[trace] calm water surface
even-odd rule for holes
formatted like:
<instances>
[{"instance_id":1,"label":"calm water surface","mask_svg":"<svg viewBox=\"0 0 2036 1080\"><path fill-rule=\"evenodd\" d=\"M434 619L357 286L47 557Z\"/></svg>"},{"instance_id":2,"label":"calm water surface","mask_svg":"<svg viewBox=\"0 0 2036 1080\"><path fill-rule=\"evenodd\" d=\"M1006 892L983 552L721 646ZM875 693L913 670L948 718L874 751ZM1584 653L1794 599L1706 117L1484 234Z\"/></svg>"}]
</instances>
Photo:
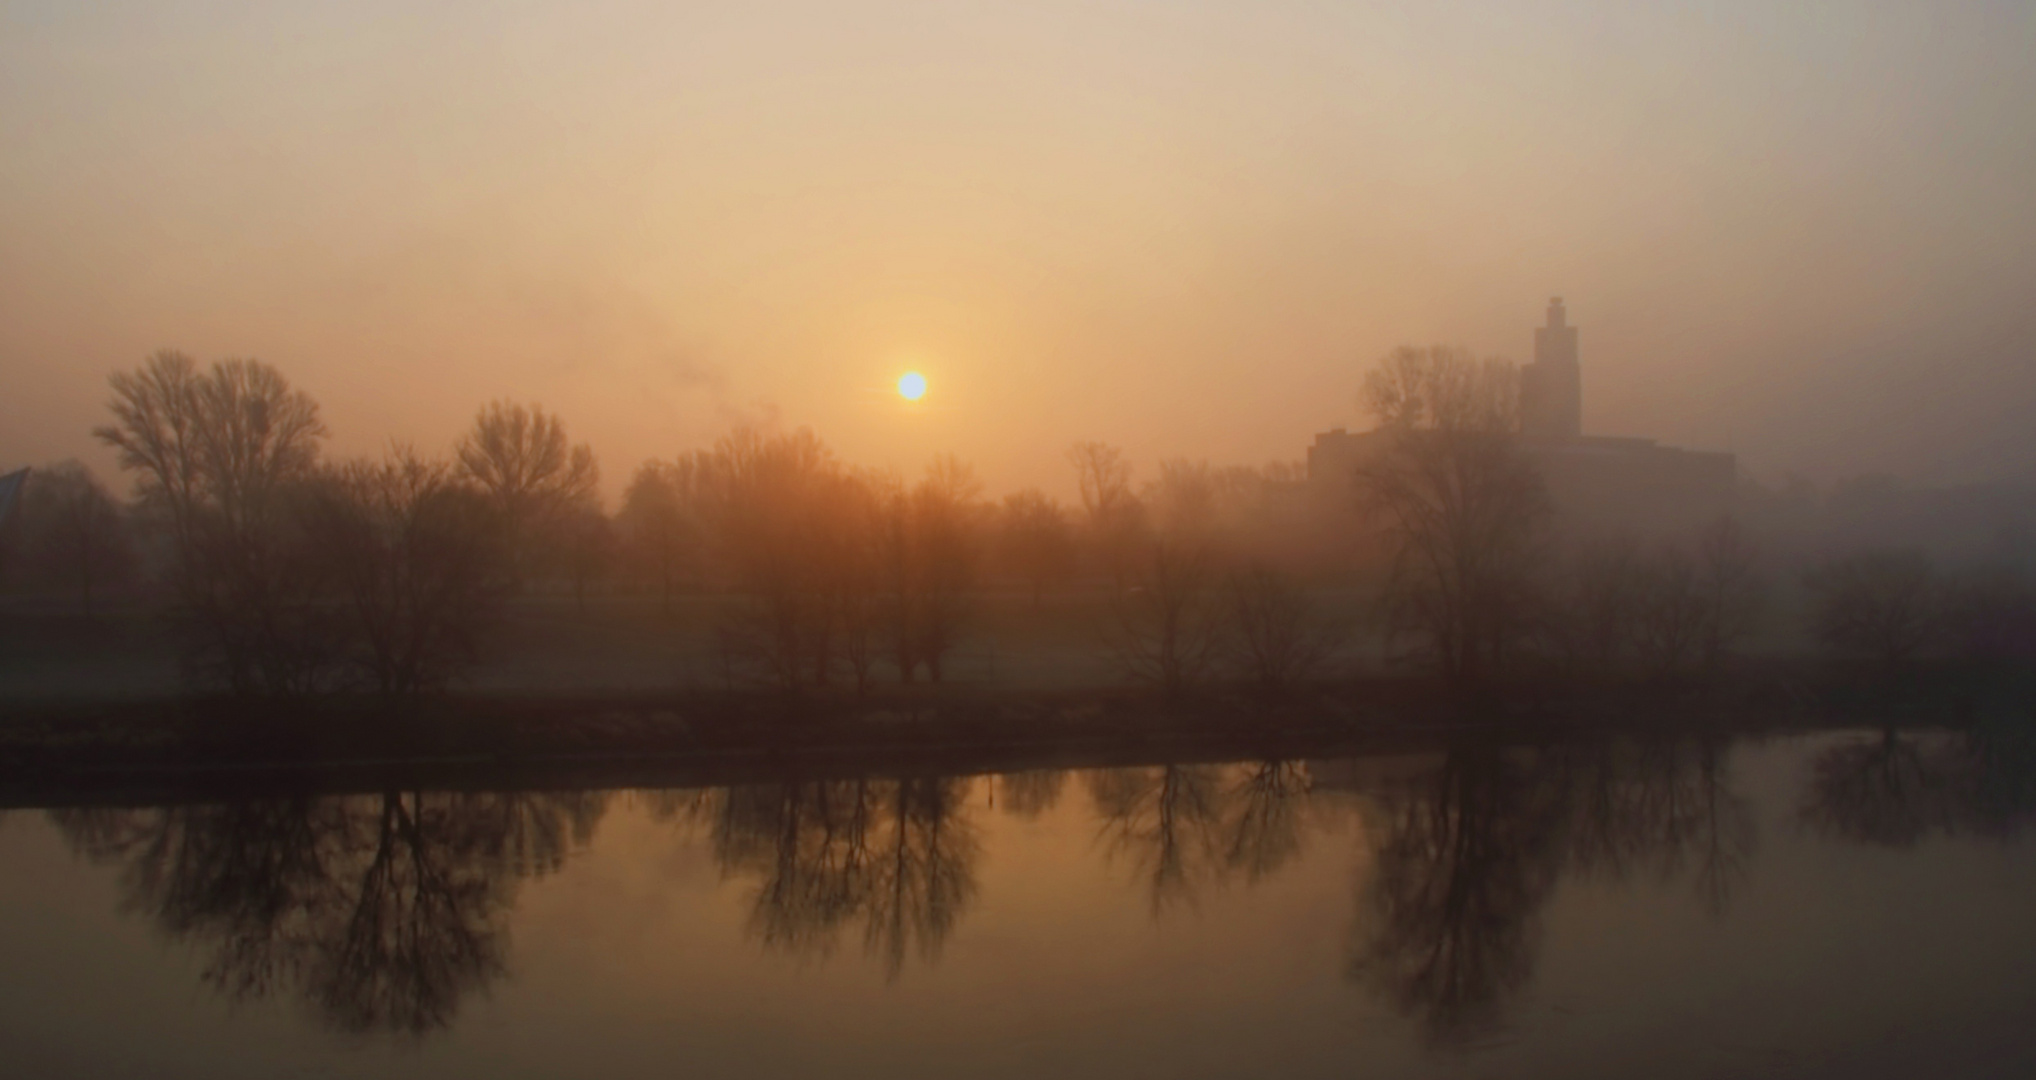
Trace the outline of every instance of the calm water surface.
<instances>
[{"instance_id":1,"label":"calm water surface","mask_svg":"<svg viewBox=\"0 0 2036 1080\"><path fill-rule=\"evenodd\" d=\"M1472 747L1415 757L792 783L700 790L496 794L408 793L196 806L11 811L0 824L0 1032L10 1076L850 1076L915 1077L2036 1075L2036 861L2021 828L2033 804L2024 739L1861 733L1756 741L1615 741L1528 750Z\"/></svg>"}]
</instances>

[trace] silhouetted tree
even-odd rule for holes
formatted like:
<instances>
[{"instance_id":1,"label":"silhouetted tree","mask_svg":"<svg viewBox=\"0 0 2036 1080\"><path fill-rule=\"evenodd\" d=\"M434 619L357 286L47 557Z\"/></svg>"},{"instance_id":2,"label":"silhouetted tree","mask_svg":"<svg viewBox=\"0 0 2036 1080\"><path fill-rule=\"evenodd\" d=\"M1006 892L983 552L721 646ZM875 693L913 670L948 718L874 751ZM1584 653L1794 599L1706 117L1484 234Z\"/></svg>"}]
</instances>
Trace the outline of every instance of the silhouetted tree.
<instances>
[{"instance_id":1,"label":"silhouetted tree","mask_svg":"<svg viewBox=\"0 0 2036 1080\"><path fill-rule=\"evenodd\" d=\"M722 553L739 598L723 612L720 635L732 653L765 673L768 680L788 689L825 676L833 628L828 562L817 554L845 523L829 519L829 492L838 491L842 470L830 451L808 430L772 437L751 429L740 429L718 441L712 455L713 520L718 552Z\"/></svg>"},{"instance_id":2,"label":"silhouetted tree","mask_svg":"<svg viewBox=\"0 0 2036 1080\"><path fill-rule=\"evenodd\" d=\"M1541 480L1518 446L1518 376L1510 363L1474 360L1468 353L1440 347L1398 349L1367 375L1362 396L1364 407L1380 420L1380 449L1358 472L1360 498L1384 514L1397 546L1388 598L1392 629L1415 637L1450 681L1472 682L1501 665L1508 647L1526 627L1534 533L1547 508Z\"/></svg>"},{"instance_id":3,"label":"silhouetted tree","mask_svg":"<svg viewBox=\"0 0 2036 1080\"><path fill-rule=\"evenodd\" d=\"M1237 665L1254 685L1265 692L1281 692L1306 679L1328 661L1342 641L1343 629L1318 610L1304 586L1285 573L1264 564L1254 564L1230 576L1228 584L1229 640Z\"/></svg>"},{"instance_id":4,"label":"silhouetted tree","mask_svg":"<svg viewBox=\"0 0 2036 1080\"><path fill-rule=\"evenodd\" d=\"M1143 502L1148 509L1151 523L1161 535L1178 543L1207 544L1216 528L1222 489L1219 477L1207 462L1177 458L1161 461L1156 479L1146 487Z\"/></svg>"},{"instance_id":5,"label":"silhouetted tree","mask_svg":"<svg viewBox=\"0 0 2036 1080\"><path fill-rule=\"evenodd\" d=\"M973 591L980 561L980 534L977 518L981 486L971 469L949 454L935 459L924 479L912 491L909 510L912 535L909 547L914 563L916 609L908 631L915 637L913 657L926 665L931 681L942 682L945 658L957 646L973 608Z\"/></svg>"},{"instance_id":6,"label":"silhouetted tree","mask_svg":"<svg viewBox=\"0 0 2036 1080\"><path fill-rule=\"evenodd\" d=\"M704 541L700 487L702 469L699 459L688 454L673 462L649 461L640 466L630 482L616 522L624 549L634 569L657 584L661 611L669 616L675 583L689 575L696 575Z\"/></svg>"},{"instance_id":7,"label":"silhouetted tree","mask_svg":"<svg viewBox=\"0 0 2036 1080\"><path fill-rule=\"evenodd\" d=\"M1933 566L1921 552L1913 550L1878 550L1824 561L1805 573L1802 580L1810 599L1811 630L1816 640L1832 650L1895 664L1908 660L1930 644L1939 626L1940 591Z\"/></svg>"},{"instance_id":8,"label":"silhouetted tree","mask_svg":"<svg viewBox=\"0 0 2036 1080\"><path fill-rule=\"evenodd\" d=\"M1122 587L1136 560L1144 527L1145 512L1130 486L1131 468L1119 449L1094 440L1072 444L1066 456L1076 471L1083 506L1085 538L1103 569Z\"/></svg>"},{"instance_id":9,"label":"silhouetted tree","mask_svg":"<svg viewBox=\"0 0 2036 1080\"><path fill-rule=\"evenodd\" d=\"M1996 564L1974 567L1955 577L1945 588L1942 613L1945 635L1959 654L1967 659L1993 663L2025 663L2036 659L2036 579L2017 566Z\"/></svg>"},{"instance_id":10,"label":"silhouetted tree","mask_svg":"<svg viewBox=\"0 0 2036 1080\"><path fill-rule=\"evenodd\" d=\"M499 510L475 487L456 479L450 464L423 460L407 448L396 448L384 462L353 462L335 470L308 509L313 543L349 615L348 634L357 659L382 694L401 695L439 686L476 658L480 637L495 617L508 574L508 552Z\"/></svg>"},{"instance_id":11,"label":"silhouetted tree","mask_svg":"<svg viewBox=\"0 0 2036 1080\"><path fill-rule=\"evenodd\" d=\"M1657 676L1698 664L1715 668L1727 652L1750 632L1765 601L1765 585L1758 572L1756 552L1729 518L1697 532L1693 549L1675 541L1662 541L1645 548L1630 535L1602 538L1581 544L1569 561L1568 572L1548 597L1548 623L1567 658L1584 671L1615 670L1630 661Z\"/></svg>"},{"instance_id":12,"label":"silhouetted tree","mask_svg":"<svg viewBox=\"0 0 2036 1080\"><path fill-rule=\"evenodd\" d=\"M1008 495L1000 507L997 525L997 551L1004 570L1029 585L1033 605L1037 606L1046 585L1064 580L1073 569L1075 552L1074 539L1065 513L1059 504L1034 487Z\"/></svg>"},{"instance_id":13,"label":"silhouetted tree","mask_svg":"<svg viewBox=\"0 0 2036 1080\"><path fill-rule=\"evenodd\" d=\"M1768 586L1760 568L1760 555L1735 519L1724 516L1699 532L1697 539L1698 579L1706 614L1703 644L1705 665L1716 668L1732 649L1744 641L1757 626L1768 602Z\"/></svg>"},{"instance_id":14,"label":"silhouetted tree","mask_svg":"<svg viewBox=\"0 0 2036 1080\"><path fill-rule=\"evenodd\" d=\"M1171 697L1208 676L1223 653L1225 614L1213 559L1204 551L1162 542L1151 543L1134 585L1113 600L1113 622L1105 636L1125 673L1157 686Z\"/></svg>"},{"instance_id":15,"label":"silhouetted tree","mask_svg":"<svg viewBox=\"0 0 2036 1080\"><path fill-rule=\"evenodd\" d=\"M1711 637L1712 598L1702 577L1702 567L1682 547L1671 544L1660 546L1641 568L1639 616L1636 623L1636 641L1641 662L1653 674L1667 674L1702 656Z\"/></svg>"},{"instance_id":16,"label":"silhouetted tree","mask_svg":"<svg viewBox=\"0 0 2036 1080\"><path fill-rule=\"evenodd\" d=\"M1583 670L1602 671L1624 661L1632 650L1644 602L1645 578L1639 544L1628 535L1586 541L1569 557L1566 578L1557 589L1549 620L1568 660Z\"/></svg>"},{"instance_id":17,"label":"silhouetted tree","mask_svg":"<svg viewBox=\"0 0 2036 1080\"><path fill-rule=\"evenodd\" d=\"M575 507L594 497L599 481L598 463L587 444L570 444L563 421L540 406L497 401L481 408L470 430L455 448L460 474L488 493L511 532L512 544L523 572L529 573L547 546L554 542L553 534Z\"/></svg>"},{"instance_id":18,"label":"silhouetted tree","mask_svg":"<svg viewBox=\"0 0 2036 1080\"><path fill-rule=\"evenodd\" d=\"M272 368L254 360L225 360L200 373L191 359L163 350L134 372L112 375L114 424L95 429L94 435L119 451L121 466L138 474L142 508L157 515L174 540L179 607L193 628L198 648L193 665L215 671L236 691L287 691L308 689L322 678L333 654L332 629L319 593L324 585L306 561L304 538L295 515L316 465L320 439L326 434L315 403Z\"/></svg>"},{"instance_id":19,"label":"silhouetted tree","mask_svg":"<svg viewBox=\"0 0 2036 1080\"><path fill-rule=\"evenodd\" d=\"M65 461L31 474L19 508L22 546L28 568L39 583L75 592L83 615L93 615L95 595L130 579L137 561L126 520L118 504L90 471L78 461Z\"/></svg>"},{"instance_id":20,"label":"silhouetted tree","mask_svg":"<svg viewBox=\"0 0 2036 1080\"><path fill-rule=\"evenodd\" d=\"M586 592L589 585L608 577L614 569L619 542L614 526L596 499L590 497L579 501L566 510L560 519L556 531L560 558L573 590L576 610L584 614Z\"/></svg>"}]
</instances>

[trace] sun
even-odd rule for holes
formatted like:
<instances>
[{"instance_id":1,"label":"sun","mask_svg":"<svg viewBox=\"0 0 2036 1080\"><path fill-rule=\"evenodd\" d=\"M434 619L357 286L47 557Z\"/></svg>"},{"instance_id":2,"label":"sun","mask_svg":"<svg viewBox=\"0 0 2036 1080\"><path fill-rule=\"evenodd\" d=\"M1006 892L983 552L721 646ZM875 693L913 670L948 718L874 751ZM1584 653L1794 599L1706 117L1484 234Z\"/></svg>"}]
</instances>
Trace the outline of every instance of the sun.
<instances>
[{"instance_id":1,"label":"sun","mask_svg":"<svg viewBox=\"0 0 2036 1080\"><path fill-rule=\"evenodd\" d=\"M917 401L923 397L927 389L927 381L921 373L914 371L910 371L901 376L897 383L898 393L904 398L910 401Z\"/></svg>"}]
</instances>

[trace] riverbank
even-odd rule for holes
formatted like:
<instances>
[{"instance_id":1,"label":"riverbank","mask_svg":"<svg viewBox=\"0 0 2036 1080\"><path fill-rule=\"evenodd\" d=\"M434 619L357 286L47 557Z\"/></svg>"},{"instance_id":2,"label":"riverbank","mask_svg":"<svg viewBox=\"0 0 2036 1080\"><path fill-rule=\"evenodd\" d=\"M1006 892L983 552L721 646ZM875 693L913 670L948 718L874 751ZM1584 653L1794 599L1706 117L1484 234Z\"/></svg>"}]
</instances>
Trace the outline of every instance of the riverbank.
<instances>
[{"instance_id":1,"label":"riverbank","mask_svg":"<svg viewBox=\"0 0 2036 1080\"><path fill-rule=\"evenodd\" d=\"M368 697L333 696L287 701L198 698L0 705L0 806L196 799L228 794L430 788L617 787L739 783L756 776L993 771L1137 764L1161 760L1273 759L1416 751L1468 736L1528 741L1587 733L1634 735L1960 725L1981 717L2036 718L2036 696L2025 677L1925 667L1885 676L1821 665L1779 662L1748 666L1728 677L1678 682L1590 683L1573 680L1521 680L1467 694L1415 677L1378 677L1327 683L1274 699L1216 687L1174 701L1148 692L1022 692L963 687L891 687L865 696L731 692L530 696L461 694L393 704Z\"/></svg>"}]
</instances>

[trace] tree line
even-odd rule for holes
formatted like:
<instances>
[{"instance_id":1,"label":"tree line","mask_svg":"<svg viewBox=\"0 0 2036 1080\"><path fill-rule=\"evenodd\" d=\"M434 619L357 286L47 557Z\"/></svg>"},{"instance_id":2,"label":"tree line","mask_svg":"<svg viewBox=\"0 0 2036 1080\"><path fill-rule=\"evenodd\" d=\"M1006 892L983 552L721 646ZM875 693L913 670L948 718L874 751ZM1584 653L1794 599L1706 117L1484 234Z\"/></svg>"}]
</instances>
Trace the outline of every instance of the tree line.
<instances>
[{"instance_id":1,"label":"tree line","mask_svg":"<svg viewBox=\"0 0 2036 1080\"><path fill-rule=\"evenodd\" d=\"M94 430L135 483L126 502L75 461L36 472L0 545L0 573L69 592L89 617L111 592L147 588L175 612L193 680L243 694L294 694L352 687L400 697L439 688L472 666L518 592L566 592L583 608L588 592L627 587L649 592L672 618L684 597L710 597L714 668L725 683L866 690L881 680L945 682L992 589L1009 590L1034 606L1077 583L1105 599L1096 637L1123 673L1173 694L1219 679L1277 693L1345 665L1359 630L1375 630L1387 657L1465 685L1523 670L1627 671L1651 677L1716 669L1772 622L1775 567L1729 517L1682 538L1558 538L1547 493L1519 441L1518 372L1509 364L1446 348L1400 348L1366 374L1359 401L1378 422L1376 448L1336 500L1360 513L1324 552L1283 542L1307 487L1300 466L1230 467L1168 459L1141 485L1120 448L1081 441L1065 451L1080 500L1069 507L1034 487L992 501L964 461L939 455L917 479L848 464L810 431L733 430L707 447L640 464L612 516L601 505L596 456L542 406L492 401L444 455L395 444L378 458L329 459L319 405L271 366L250 359L199 363L169 350L111 378L110 422ZM2013 660L2036 653L2036 592L2027 566L1943 572L1917 551L1865 551L1828 557L1799 571L1804 630L1831 651L1891 663L1934 652ZM1372 596L1362 607L1327 602L1325 584Z\"/></svg>"}]
</instances>

